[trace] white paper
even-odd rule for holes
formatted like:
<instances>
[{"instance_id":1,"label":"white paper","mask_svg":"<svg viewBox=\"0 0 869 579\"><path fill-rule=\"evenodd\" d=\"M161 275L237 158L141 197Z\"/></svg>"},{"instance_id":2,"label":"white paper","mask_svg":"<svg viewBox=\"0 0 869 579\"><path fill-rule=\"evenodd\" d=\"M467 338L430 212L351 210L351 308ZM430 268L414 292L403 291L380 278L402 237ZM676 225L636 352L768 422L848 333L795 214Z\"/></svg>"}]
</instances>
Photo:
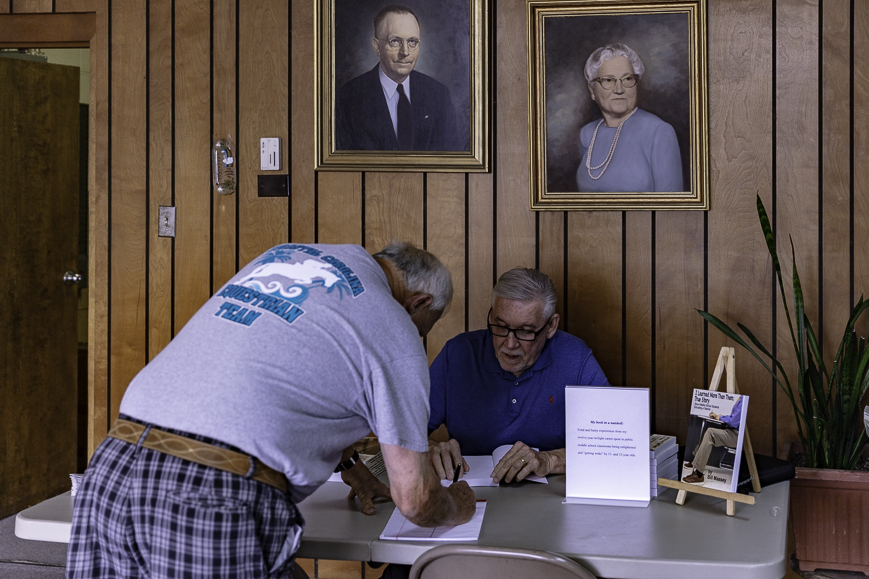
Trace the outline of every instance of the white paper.
<instances>
[{"instance_id":1,"label":"white paper","mask_svg":"<svg viewBox=\"0 0 869 579\"><path fill-rule=\"evenodd\" d=\"M478 540L484 517L486 506L486 500L477 500L475 513L470 521L464 524L455 526L420 527L408 521L396 507L380 536L381 540L419 540L442 541L474 541Z\"/></svg>"},{"instance_id":2,"label":"white paper","mask_svg":"<svg viewBox=\"0 0 869 579\"><path fill-rule=\"evenodd\" d=\"M472 487L494 486L499 486L498 483L493 482L491 475L495 467L512 447L512 445L502 445L495 449L491 455L483 456L463 456L463 459L471 469L460 478L460 479ZM548 484L548 480L544 477L531 474L522 480ZM448 486L453 482L450 480L441 480L442 486Z\"/></svg>"},{"instance_id":3,"label":"white paper","mask_svg":"<svg viewBox=\"0 0 869 579\"><path fill-rule=\"evenodd\" d=\"M644 388L577 386L567 386L565 391L566 413L566 502L631 506L647 506L650 500L650 482L651 469L649 453L650 428L649 417L649 390Z\"/></svg>"}]
</instances>

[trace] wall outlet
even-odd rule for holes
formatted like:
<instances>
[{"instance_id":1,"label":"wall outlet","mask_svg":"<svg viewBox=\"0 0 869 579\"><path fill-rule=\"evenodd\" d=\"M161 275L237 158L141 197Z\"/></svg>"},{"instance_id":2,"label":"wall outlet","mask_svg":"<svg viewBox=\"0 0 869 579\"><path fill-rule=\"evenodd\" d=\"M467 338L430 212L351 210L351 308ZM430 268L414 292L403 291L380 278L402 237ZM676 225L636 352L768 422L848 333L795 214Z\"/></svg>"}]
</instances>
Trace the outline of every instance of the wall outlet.
<instances>
[{"instance_id":1,"label":"wall outlet","mask_svg":"<svg viewBox=\"0 0 869 579\"><path fill-rule=\"evenodd\" d=\"M261 138L261 170L267 170L276 171L281 169L280 165L281 163L280 138Z\"/></svg>"}]
</instances>

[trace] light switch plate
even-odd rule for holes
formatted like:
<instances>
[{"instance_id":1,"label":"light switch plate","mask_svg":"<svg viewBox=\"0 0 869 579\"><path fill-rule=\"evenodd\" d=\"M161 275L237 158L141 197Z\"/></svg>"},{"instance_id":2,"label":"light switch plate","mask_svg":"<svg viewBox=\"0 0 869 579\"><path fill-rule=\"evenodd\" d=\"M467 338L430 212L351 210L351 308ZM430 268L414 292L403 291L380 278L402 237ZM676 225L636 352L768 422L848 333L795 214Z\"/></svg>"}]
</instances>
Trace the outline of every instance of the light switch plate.
<instances>
[{"instance_id":1,"label":"light switch plate","mask_svg":"<svg viewBox=\"0 0 869 579\"><path fill-rule=\"evenodd\" d=\"M281 159L280 146L280 138L261 138L261 170L270 170L275 171L280 170Z\"/></svg>"},{"instance_id":2,"label":"light switch plate","mask_svg":"<svg viewBox=\"0 0 869 579\"><path fill-rule=\"evenodd\" d=\"M159 206L158 221L158 237L175 237L175 213L176 207L172 206Z\"/></svg>"}]
</instances>

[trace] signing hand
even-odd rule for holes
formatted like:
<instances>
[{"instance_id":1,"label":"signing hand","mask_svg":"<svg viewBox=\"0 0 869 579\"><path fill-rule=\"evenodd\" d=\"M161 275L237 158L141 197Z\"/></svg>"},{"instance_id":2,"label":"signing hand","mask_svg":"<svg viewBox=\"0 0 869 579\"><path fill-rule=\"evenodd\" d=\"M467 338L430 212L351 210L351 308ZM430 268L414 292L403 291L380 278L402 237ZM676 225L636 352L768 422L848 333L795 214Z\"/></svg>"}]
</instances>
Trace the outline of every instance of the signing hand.
<instances>
[{"instance_id":1,"label":"signing hand","mask_svg":"<svg viewBox=\"0 0 869 579\"><path fill-rule=\"evenodd\" d=\"M450 485L445 489L451 496L457 508L456 519L452 524L462 524L467 522L474 516L476 509L476 501L474 492L466 482L461 481Z\"/></svg>"},{"instance_id":2,"label":"signing hand","mask_svg":"<svg viewBox=\"0 0 869 579\"><path fill-rule=\"evenodd\" d=\"M492 473L493 481L497 483L503 481L508 483L514 481L521 481L532 473L539 476L544 476L564 471L563 466L564 451L539 452L520 441L515 443L496 466Z\"/></svg>"},{"instance_id":3,"label":"signing hand","mask_svg":"<svg viewBox=\"0 0 869 579\"><path fill-rule=\"evenodd\" d=\"M376 499L392 500L390 489L373 475L367 467L362 461L358 461L353 467L341 472L342 480L352 488L348 495L348 499L353 499L358 497L361 503L363 513L366 515L374 515L376 511L374 504Z\"/></svg>"},{"instance_id":4,"label":"signing hand","mask_svg":"<svg viewBox=\"0 0 869 579\"><path fill-rule=\"evenodd\" d=\"M430 461L439 479L443 479L452 480L457 464L463 464L463 470L460 476L469 471L471 467L463 460L459 443L454 438L448 441L438 443L430 441L429 452Z\"/></svg>"}]
</instances>

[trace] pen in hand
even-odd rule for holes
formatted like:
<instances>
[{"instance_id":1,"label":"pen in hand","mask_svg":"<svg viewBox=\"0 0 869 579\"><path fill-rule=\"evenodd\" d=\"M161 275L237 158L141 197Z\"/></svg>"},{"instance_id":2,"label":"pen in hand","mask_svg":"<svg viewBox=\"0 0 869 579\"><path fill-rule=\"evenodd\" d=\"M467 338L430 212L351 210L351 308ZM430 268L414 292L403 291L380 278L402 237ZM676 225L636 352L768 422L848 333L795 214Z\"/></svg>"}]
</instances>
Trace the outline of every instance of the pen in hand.
<instances>
[{"instance_id":1,"label":"pen in hand","mask_svg":"<svg viewBox=\"0 0 869 579\"><path fill-rule=\"evenodd\" d=\"M453 483L457 483L459 480L459 476L462 468L462 464L461 462L457 465L453 479Z\"/></svg>"}]
</instances>

